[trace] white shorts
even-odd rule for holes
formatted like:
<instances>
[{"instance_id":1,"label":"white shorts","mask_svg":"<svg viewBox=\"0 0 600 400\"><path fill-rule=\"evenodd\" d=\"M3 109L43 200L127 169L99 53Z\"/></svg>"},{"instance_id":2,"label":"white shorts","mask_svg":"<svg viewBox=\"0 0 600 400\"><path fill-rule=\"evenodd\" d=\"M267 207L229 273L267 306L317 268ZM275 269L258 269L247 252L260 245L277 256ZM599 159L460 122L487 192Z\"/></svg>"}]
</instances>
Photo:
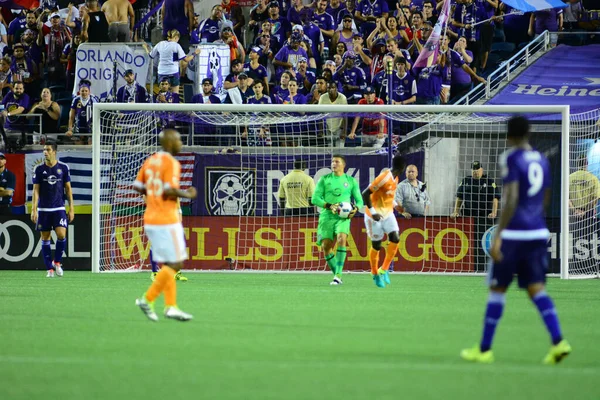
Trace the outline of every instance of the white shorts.
<instances>
[{"instance_id":1,"label":"white shorts","mask_svg":"<svg viewBox=\"0 0 600 400\"><path fill-rule=\"evenodd\" d=\"M181 262L187 259L187 255L185 237L183 227L180 223L165 225L144 225L146 235L149 239L153 255L153 260L159 263L176 263Z\"/></svg>"},{"instance_id":2,"label":"white shorts","mask_svg":"<svg viewBox=\"0 0 600 400\"><path fill-rule=\"evenodd\" d=\"M364 220L367 233L368 236L371 241L380 241L384 239L384 234L388 234L392 232L398 232L399 228L397 220L393 212L387 216L379 221L372 220L374 219L366 214L364 216Z\"/></svg>"}]
</instances>

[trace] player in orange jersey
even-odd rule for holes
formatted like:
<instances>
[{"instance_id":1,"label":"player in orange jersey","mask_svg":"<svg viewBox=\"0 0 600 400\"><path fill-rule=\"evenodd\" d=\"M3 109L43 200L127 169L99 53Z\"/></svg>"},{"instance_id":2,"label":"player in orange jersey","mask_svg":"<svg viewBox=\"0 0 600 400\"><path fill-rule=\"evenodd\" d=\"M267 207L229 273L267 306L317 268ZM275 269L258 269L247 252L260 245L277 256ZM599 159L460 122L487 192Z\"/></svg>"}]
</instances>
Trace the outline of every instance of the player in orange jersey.
<instances>
[{"instance_id":1,"label":"player in orange jersey","mask_svg":"<svg viewBox=\"0 0 600 400\"><path fill-rule=\"evenodd\" d=\"M369 255L371 270L376 286L382 288L391 283L388 270L398 248L399 242L399 227L394 212L394 200L399 176L405 167L405 161L399 154L393 158L392 169L386 169L363 191L362 195L365 206L364 220L368 236L372 243ZM378 269L379 253L385 233L388 237L389 243L386 250L386 256L382 267Z\"/></svg>"},{"instance_id":2,"label":"player in orange jersey","mask_svg":"<svg viewBox=\"0 0 600 400\"><path fill-rule=\"evenodd\" d=\"M193 316L178 309L176 302L176 289L175 274L183 267L183 262L187 257L185 238L179 213L178 198L185 198L194 199L197 194L195 187L191 187L184 191L180 189L180 163L173 157L181 150L182 144L179 133L172 129L167 129L160 133L159 139L163 150L154 154L146 160L141 168L133 185L134 190L146 196L146 209L144 215L144 230L152 246L154 261L164 264L149 289L141 298L136 299L136 303L148 318L156 322L158 318L154 310L154 302L159 295L164 292L165 298L165 317L182 321L189 321Z\"/></svg>"}]
</instances>

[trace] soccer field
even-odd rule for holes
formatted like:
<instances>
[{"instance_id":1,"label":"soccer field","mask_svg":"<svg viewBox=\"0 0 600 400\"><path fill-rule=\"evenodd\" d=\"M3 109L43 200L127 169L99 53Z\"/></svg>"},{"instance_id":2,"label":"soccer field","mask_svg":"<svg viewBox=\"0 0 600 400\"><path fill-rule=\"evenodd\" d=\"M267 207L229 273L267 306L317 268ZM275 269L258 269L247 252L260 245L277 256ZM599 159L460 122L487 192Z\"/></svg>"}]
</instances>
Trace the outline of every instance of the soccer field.
<instances>
[{"instance_id":1,"label":"soccer field","mask_svg":"<svg viewBox=\"0 0 600 400\"><path fill-rule=\"evenodd\" d=\"M329 274L255 274L239 273L189 274L190 282L178 283L178 303L183 310L194 314L195 320L185 323L162 319L157 323L149 322L133 302L150 284L149 273L108 275L66 271L65 278L45 279L45 272L0 272L1 314L0 399L108 399L528 399L600 399L600 281L549 281L549 291L556 303L564 333L574 349L572 355L556 367L540 364L550 344L541 319L523 291L509 291L504 317L499 327L494 348L496 362L490 366L463 362L458 355L460 350L479 341L486 294L483 277L463 277L392 275L392 285L384 289L376 288L368 274L345 274L343 287L329 287ZM156 305L162 311L162 297Z\"/></svg>"}]
</instances>

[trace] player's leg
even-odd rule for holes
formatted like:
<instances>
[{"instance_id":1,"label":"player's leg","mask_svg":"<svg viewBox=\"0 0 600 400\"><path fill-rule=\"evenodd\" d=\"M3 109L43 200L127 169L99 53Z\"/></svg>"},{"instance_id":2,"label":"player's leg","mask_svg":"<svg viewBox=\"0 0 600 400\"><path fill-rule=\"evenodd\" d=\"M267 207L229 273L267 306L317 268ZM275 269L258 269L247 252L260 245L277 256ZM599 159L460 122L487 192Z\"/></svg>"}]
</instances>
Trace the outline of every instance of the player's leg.
<instances>
[{"instance_id":1,"label":"player's leg","mask_svg":"<svg viewBox=\"0 0 600 400\"><path fill-rule=\"evenodd\" d=\"M521 261L520 253L519 242L512 242L504 240L501 249L505 259L498 263L493 263L488 272L488 280L490 288L484 319L484 323L482 335L480 343L469 349L464 349L461 353L461 357L466 360L484 363L490 363L494 361L493 353L491 349L497 326L502 316L506 299L506 292L512 281L517 267Z\"/></svg>"},{"instance_id":2,"label":"player's leg","mask_svg":"<svg viewBox=\"0 0 600 400\"><path fill-rule=\"evenodd\" d=\"M317 245L321 246L324 258L327 264L335 277L337 266L335 258L335 253L333 252L334 244L334 228L335 220L331 217L321 214L319 217L317 232Z\"/></svg>"},{"instance_id":3,"label":"player's leg","mask_svg":"<svg viewBox=\"0 0 600 400\"><path fill-rule=\"evenodd\" d=\"M528 264L518 271L519 287L526 288L530 298L535 305L542 319L551 338L552 346L549 352L543 361L546 364L555 364L559 362L571 352L571 348L567 341L563 339L560 323L553 301L546 291L545 284L545 276L548 266L548 262L546 241L529 241L530 260Z\"/></svg>"},{"instance_id":4,"label":"player's leg","mask_svg":"<svg viewBox=\"0 0 600 400\"><path fill-rule=\"evenodd\" d=\"M57 276L61 277L64 275L62 267L62 259L66 246L67 240L66 238L67 228L63 226L55 228L57 238L54 256L53 265ZM66 225L67 221L65 214L64 224Z\"/></svg>"},{"instance_id":5,"label":"player's leg","mask_svg":"<svg viewBox=\"0 0 600 400\"><path fill-rule=\"evenodd\" d=\"M397 220L392 213L382 221L382 228L384 232L388 235L388 239L389 243L386 249L386 255L384 262L382 266L378 272L383 278L386 284L391 284L389 273L390 266L398 250L400 240L399 235L399 228Z\"/></svg>"},{"instance_id":6,"label":"player's leg","mask_svg":"<svg viewBox=\"0 0 600 400\"><path fill-rule=\"evenodd\" d=\"M158 264L154 259L153 255L152 248L150 248L149 255L152 270L151 275L151 281L154 281L160 269L159 265Z\"/></svg>"},{"instance_id":7,"label":"player's leg","mask_svg":"<svg viewBox=\"0 0 600 400\"><path fill-rule=\"evenodd\" d=\"M336 271L335 275L338 280L342 283L342 275L343 269L347 254L346 244L347 240L347 233L337 233L336 240Z\"/></svg>"},{"instance_id":8,"label":"player's leg","mask_svg":"<svg viewBox=\"0 0 600 400\"><path fill-rule=\"evenodd\" d=\"M386 286L382 278L378 273L379 261L379 255L381 248L381 242L383 238L383 231L379 222L380 221L375 221L365 213L364 219L367 235L371 242L371 247L369 251L369 260L371 272L375 285L382 288Z\"/></svg>"},{"instance_id":9,"label":"player's leg","mask_svg":"<svg viewBox=\"0 0 600 400\"><path fill-rule=\"evenodd\" d=\"M51 231L47 231L41 231L41 251L45 267L46 267L47 273L46 277L54 278L55 272L52 259L51 242Z\"/></svg>"}]
</instances>

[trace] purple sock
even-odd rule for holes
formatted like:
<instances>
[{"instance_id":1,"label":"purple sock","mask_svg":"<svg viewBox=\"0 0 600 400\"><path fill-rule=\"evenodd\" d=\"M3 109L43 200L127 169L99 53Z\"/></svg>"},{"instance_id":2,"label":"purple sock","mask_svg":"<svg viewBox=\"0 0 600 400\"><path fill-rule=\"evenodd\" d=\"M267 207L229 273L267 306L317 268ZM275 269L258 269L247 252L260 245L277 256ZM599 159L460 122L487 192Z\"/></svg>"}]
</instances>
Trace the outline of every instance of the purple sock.
<instances>
[{"instance_id":1,"label":"purple sock","mask_svg":"<svg viewBox=\"0 0 600 400\"><path fill-rule=\"evenodd\" d=\"M47 270L53 269L52 262L52 260L50 240L42 240L42 244L41 248L44 262L45 265Z\"/></svg>"},{"instance_id":2,"label":"purple sock","mask_svg":"<svg viewBox=\"0 0 600 400\"><path fill-rule=\"evenodd\" d=\"M160 269L158 265L153 259L153 254L151 248L150 251L149 256L150 260L152 269L152 272L158 272Z\"/></svg>"},{"instance_id":3,"label":"purple sock","mask_svg":"<svg viewBox=\"0 0 600 400\"><path fill-rule=\"evenodd\" d=\"M480 350L483 352L490 350L497 325L502 315L505 302L505 294L502 293L490 292L487 305L484 322L484 326L482 338L480 345Z\"/></svg>"},{"instance_id":4,"label":"purple sock","mask_svg":"<svg viewBox=\"0 0 600 400\"><path fill-rule=\"evenodd\" d=\"M63 254L66 247L66 238L62 239L58 239L56 243L55 253L54 257L54 261L57 263L61 263Z\"/></svg>"},{"instance_id":5,"label":"purple sock","mask_svg":"<svg viewBox=\"0 0 600 400\"><path fill-rule=\"evenodd\" d=\"M554 346L562 340L562 335L558 318L552 299L547 294L545 291L541 291L534 296L532 300L537 307L540 314L551 336Z\"/></svg>"}]
</instances>

